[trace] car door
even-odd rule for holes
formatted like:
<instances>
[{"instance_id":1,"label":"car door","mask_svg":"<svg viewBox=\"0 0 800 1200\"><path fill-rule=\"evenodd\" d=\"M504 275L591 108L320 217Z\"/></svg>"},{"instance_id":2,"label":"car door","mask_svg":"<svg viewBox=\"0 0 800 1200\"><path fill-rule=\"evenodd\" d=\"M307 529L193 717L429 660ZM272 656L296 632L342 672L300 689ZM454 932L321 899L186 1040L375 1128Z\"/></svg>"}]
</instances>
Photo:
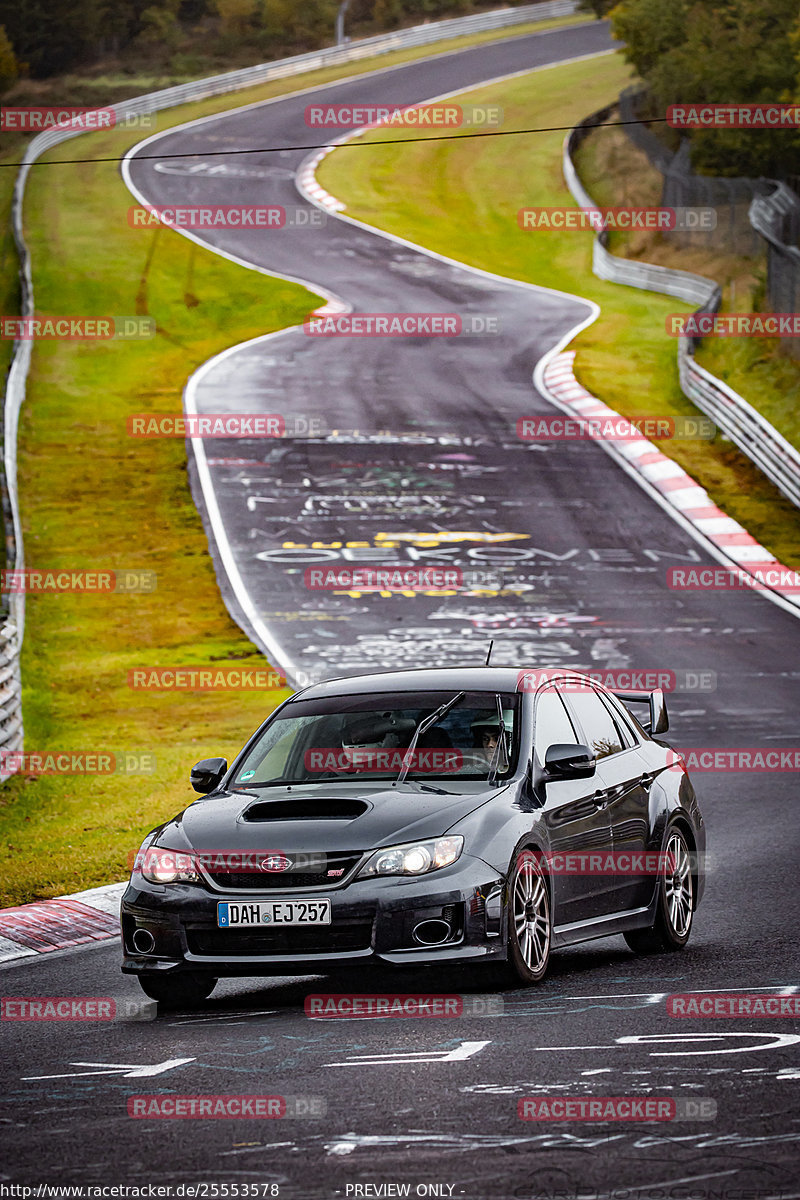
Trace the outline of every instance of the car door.
<instances>
[{"instance_id":1,"label":"car door","mask_svg":"<svg viewBox=\"0 0 800 1200\"><path fill-rule=\"evenodd\" d=\"M619 856L623 865L627 854L643 854L647 849L650 829L649 814L649 789L652 778L647 771L647 764L630 727L611 700L588 686L569 693L566 699L575 720L582 732L583 740L597 754L597 787L604 792L604 813L611 829L611 842L615 859ZM609 876L609 911L622 911L645 906L649 901L655 881L653 876L646 873L635 875L629 872Z\"/></svg>"},{"instance_id":2,"label":"car door","mask_svg":"<svg viewBox=\"0 0 800 1200\"><path fill-rule=\"evenodd\" d=\"M596 776L582 779L549 780L540 784L544 795L543 817L547 829L552 857L550 870L553 893L554 924L559 927L600 917L612 909L608 878L574 870L579 866L578 856L611 849L611 831L604 805L603 789ZM537 695L534 713L534 752L538 767L542 768L548 747L555 744L575 744L584 742L567 712L557 687L550 685Z\"/></svg>"}]
</instances>

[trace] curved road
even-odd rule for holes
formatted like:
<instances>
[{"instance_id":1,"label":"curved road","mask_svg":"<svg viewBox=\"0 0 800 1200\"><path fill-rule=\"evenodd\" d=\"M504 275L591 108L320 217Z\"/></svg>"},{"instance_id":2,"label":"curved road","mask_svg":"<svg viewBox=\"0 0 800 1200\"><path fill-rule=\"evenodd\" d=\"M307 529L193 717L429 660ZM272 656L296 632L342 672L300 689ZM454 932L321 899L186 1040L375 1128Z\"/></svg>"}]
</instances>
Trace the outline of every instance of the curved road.
<instances>
[{"instance_id":1,"label":"curved road","mask_svg":"<svg viewBox=\"0 0 800 1200\"><path fill-rule=\"evenodd\" d=\"M302 1014L305 993L326 990L468 991L481 981L449 977L225 982L201 1011L143 1024L4 1024L7 1148L2 1174L11 1182L273 1184L282 1198L399 1195L386 1185L442 1186L430 1196L738 1200L796 1195L800 1028L792 1019L674 1020L665 1014L665 994L692 989L798 991L797 776L791 773L697 774L712 850L709 884L688 951L678 956L636 959L617 938L558 954L542 988L504 995L504 1013L453 1020L311 1021ZM502 316L503 336L471 341L313 341L296 329L230 354L207 369L195 388L198 408L318 415L329 428L361 430L360 437L207 446L213 497L254 611L239 618L286 669L311 673L483 658L490 629L497 638L495 662L712 671L713 691L679 690L671 701L676 746L797 746L800 624L757 593L675 593L665 585L669 565L713 561L594 444L523 446L513 436L516 416L548 408L530 385L535 360L589 311L580 301L482 277L346 223L331 221L320 231L264 237L218 232L208 242L262 267L311 280L361 310L491 312ZM284 543L361 542L374 564L375 546L387 546L383 561L451 563L505 570L507 591L490 603L478 596L332 599L303 591L304 558ZM522 68L605 48L606 29L595 25L507 41L322 90L332 101L415 100ZM167 173L152 161L131 161L131 180L150 202L298 202L291 178L304 154L225 159L226 175ZM714 1101L716 1117L667 1125L534 1124L517 1119L518 1098L547 1094L669 1096ZM280 1121L131 1121L125 1099L154 1092L297 1095L323 1098L327 1116ZM149 143L167 152L317 141L301 122L308 97L290 98L170 132ZM135 982L119 976L116 945L15 964L2 972L3 995L137 995ZM347 547L327 547L342 563Z\"/></svg>"}]
</instances>

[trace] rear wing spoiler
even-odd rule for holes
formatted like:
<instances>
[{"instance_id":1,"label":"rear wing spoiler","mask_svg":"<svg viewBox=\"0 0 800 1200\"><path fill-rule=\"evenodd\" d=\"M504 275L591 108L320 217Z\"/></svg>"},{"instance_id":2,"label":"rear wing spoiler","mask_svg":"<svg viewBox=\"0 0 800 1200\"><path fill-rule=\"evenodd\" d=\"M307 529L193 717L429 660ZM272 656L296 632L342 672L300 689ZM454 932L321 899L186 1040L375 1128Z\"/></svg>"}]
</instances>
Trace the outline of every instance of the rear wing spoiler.
<instances>
[{"instance_id":1,"label":"rear wing spoiler","mask_svg":"<svg viewBox=\"0 0 800 1200\"><path fill-rule=\"evenodd\" d=\"M663 689L656 689L650 692L634 691L613 691L613 695L625 704L633 703L637 704L641 703L649 705L649 718L641 722L642 726L649 735L653 736L667 732L669 728L669 718Z\"/></svg>"}]
</instances>

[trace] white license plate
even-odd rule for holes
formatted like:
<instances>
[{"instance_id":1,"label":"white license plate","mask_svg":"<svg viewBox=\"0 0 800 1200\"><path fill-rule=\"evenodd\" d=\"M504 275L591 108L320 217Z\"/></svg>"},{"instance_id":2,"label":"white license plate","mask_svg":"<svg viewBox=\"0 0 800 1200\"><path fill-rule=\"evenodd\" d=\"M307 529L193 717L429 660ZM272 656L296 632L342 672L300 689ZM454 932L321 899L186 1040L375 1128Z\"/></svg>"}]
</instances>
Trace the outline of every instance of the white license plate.
<instances>
[{"instance_id":1,"label":"white license plate","mask_svg":"<svg viewBox=\"0 0 800 1200\"><path fill-rule=\"evenodd\" d=\"M285 925L326 925L331 923L331 900L303 900L260 902L238 901L219 901L217 908L217 927L257 927Z\"/></svg>"}]
</instances>

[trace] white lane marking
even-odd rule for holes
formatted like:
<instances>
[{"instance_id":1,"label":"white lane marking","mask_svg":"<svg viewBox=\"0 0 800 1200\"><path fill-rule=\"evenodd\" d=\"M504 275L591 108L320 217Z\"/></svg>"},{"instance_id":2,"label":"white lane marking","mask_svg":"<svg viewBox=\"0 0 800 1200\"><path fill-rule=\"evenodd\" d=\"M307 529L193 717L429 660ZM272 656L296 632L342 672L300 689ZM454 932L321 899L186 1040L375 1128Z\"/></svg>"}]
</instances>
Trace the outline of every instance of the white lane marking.
<instances>
[{"instance_id":1,"label":"white lane marking","mask_svg":"<svg viewBox=\"0 0 800 1200\"><path fill-rule=\"evenodd\" d=\"M256 1016L274 1015L280 1010L248 1010L246 1011L222 1011L212 1015L200 1016L183 1020L174 1020L167 1023L171 1026L186 1025L196 1025L214 1022L227 1024L235 1024L244 1023L245 1018Z\"/></svg>"},{"instance_id":2,"label":"white lane marking","mask_svg":"<svg viewBox=\"0 0 800 1200\"><path fill-rule=\"evenodd\" d=\"M737 1031L735 1032L712 1033L662 1034L626 1035L615 1040L621 1045L650 1045L667 1044L676 1045L683 1042L694 1044L702 1042L717 1041L732 1038L756 1038L767 1039L763 1045L731 1047L714 1050L707 1049L694 1051L656 1051L652 1056L694 1056L700 1054L729 1054L774 1049L800 1043L800 1034L787 1034Z\"/></svg>"},{"instance_id":3,"label":"white lane marking","mask_svg":"<svg viewBox=\"0 0 800 1200\"><path fill-rule=\"evenodd\" d=\"M118 1064L83 1062L74 1062L69 1065L76 1066L91 1067L104 1069L29 1077L23 1077L23 1081L32 1081L83 1076L112 1074L127 1078L150 1077L189 1063L195 1061L195 1058L176 1058L152 1065Z\"/></svg>"},{"instance_id":4,"label":"white lane marking","mask_svg":"<svg viewBox=\"0 0 800 1200\"><path fill-rule=\"evenodd\" d=\"M491 1043L487 1041L464 1041L457 1047L449 1051L395 1052L380 1054L350 1056L345 1062L337 1062L325 1064L327 1066L356 1066L399 1065L415 1062L441 1062L462 1061L474 1056Z\"/></svg>"},{"instance_id":5,"label":"white lane marking","mask_svg":"<svg viewBox=\"0 0 800 1200\"><path fill-rule=\"evenodd\" d=\"M754 1052L780 1048L797 1044L800 1040L800 1034L782 1034L751 1031L747 1032L664 1034L626 1035L616 1039L614 1045L576 1046L545 1046L533 1047L539 1051L579 1051L616 1049L626 1045L677 1045L681 1043L696 1044L702 1042L717 1041L729 1038L759 1038L768 1039L764 1044L747 1046L733 1046L721 1049L714 1049L671 1051L652 1051L651 1057L661 1056L680 1057Z\"/></svg>"},{"instance_id":6,"label":"white lane marking","mask_svg":"<svg viewBox=\"0 0 800 1200\"><path fill-rule=\"evenodd\" d=\"M609 1050L618 1048L614 1045L600 1045L588 1046L585 1045L581 1046L545 1046L533 1047L533 1049L540 1051L558 1051L601 1050Z\"/></svg>"}]
</instances>

